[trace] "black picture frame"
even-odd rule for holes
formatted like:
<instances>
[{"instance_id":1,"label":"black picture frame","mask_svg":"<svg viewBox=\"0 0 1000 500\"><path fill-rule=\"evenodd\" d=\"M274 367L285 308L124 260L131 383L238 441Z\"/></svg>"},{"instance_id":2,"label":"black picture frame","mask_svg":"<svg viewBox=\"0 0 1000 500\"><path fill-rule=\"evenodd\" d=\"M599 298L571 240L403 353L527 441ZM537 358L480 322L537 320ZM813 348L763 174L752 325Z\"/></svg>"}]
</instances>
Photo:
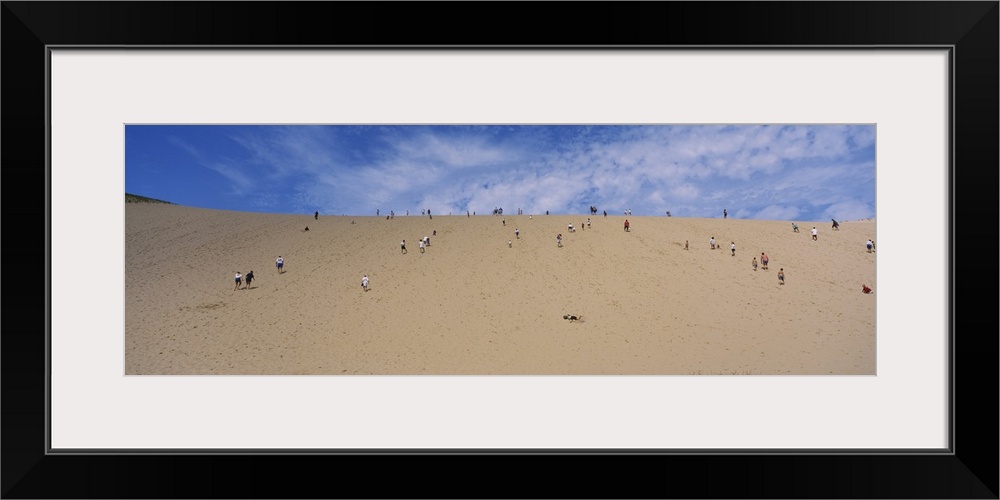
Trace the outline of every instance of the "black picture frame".
<instances>
[{"instance_id":1,"label":"black picture frame","mask_svg":"<svg viewBox=\"0 0 1000 500\"><path fill-rule=\"evenodd\" d=\"M990 307L971 306L973 294L989 302L996 294L994 244L979 241L982 227L992 227L997 215L998 128L999 2L715 2L523 3L129 2L2 2L2 158L8 195L4 206L8 239L2 250L8 278L4 302L8 324L2 335L2 494L4 498L212 498L392 497L817 498L998 498L997 382L997 317ZM363 453L349 455L129 454L51 455L46 450L47 299L45 283L37 275L48 268L50 228L47 193L47 46L91 46L451 46L620 47L624 46L951 47L953 96L950 236L952 343L952 454L695 454ZM43 328L21 328L23 318ZM959 285L968 301L959 303Z\"/></svg>"}]
</instances>

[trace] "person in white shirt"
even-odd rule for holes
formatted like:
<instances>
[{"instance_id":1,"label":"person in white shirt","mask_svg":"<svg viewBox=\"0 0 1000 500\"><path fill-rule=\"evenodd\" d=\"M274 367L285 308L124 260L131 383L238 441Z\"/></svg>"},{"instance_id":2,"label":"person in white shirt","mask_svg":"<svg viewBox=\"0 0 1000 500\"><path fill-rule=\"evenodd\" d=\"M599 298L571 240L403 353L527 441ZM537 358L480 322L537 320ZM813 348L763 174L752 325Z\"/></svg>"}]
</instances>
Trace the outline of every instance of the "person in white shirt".
<instances>
[{"instance_id":1,"label":"person in white shirt","mask_svg":"<svg viewBox=\"0 0 1000 500\"><path fill-rule=\"evenodd\" d=\"M714 236L710 239L710 249L713 249L713 251L716 247Z\"/></svg>"},{"instance_id":2,"label":"person in white shirt","mask_svg":"<svg viewBox=\"0 0 1000 500\"><path fill-rule=\"evenodd\" d=\"M424 253L425 251L425 244L424 240L420 240L418 243L418 246L421 253Z\"/></svg>"},{"instance_id":3,"label":"person in white shirt","mask_svg":"<svg viewBox=\"0 0 1000 500\"><path fill-rule=\"evenodd\" d=\"M811 231L812 237L813 240L816 241L818 232L816 227L814 226Z\"/></svg>"},{"instance_id":4,"label":"person in white shirt","mask_svg":"<svg viewBox=\"0 0 1000 500\"><path fill-rule=\"evenodd\" d=\"M276 260L276 267L279 273L279 274L283 272L283 259L279 254L279 256Z\"/></svg>"},{"instance_id":5,"label":"person in white shirt","mask_svg":"<svg viewBox=\"0 0 1000 500\"><path fill-rule=\"evenodd\" d=\"M237 271L235 274L235 286L234 291L236 291L241 286L242 282L242 277L241 273Z\"/></svg>"},{"instance_id":6,"label":"person in white shirt","mask_svg":"<svg viewBox=\"0 0 1000 500\"><path fill-rule=\"evenodd\" d=\"M734 242L731 242L731 248L732 256L735 256L736 247Z\"/></svg>"},{"instance_id":7,"label":"person in white shirt","mask_svg":"<svg viewBox=\"0 0 1000 500\"><path fill-rule=\"evenodd\" d=\"M369 278L365 275L364 275L361 282L362 287L364 291L368 291L369 285Z\"/></svg>"}]
</instances>

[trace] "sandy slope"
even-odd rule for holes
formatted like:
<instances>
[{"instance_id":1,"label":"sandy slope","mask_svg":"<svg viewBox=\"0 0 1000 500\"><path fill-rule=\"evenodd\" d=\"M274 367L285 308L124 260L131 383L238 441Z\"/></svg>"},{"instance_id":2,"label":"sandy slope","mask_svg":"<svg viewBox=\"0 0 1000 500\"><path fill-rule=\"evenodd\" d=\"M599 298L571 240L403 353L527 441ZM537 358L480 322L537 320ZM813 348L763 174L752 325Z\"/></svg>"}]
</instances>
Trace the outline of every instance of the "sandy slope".
<instances>
[{"instance_id":1,"label":"sandy slope","mask_svg":"<svg viewBox=\"0 0 1000 500\"><path fill-rule=\"evenodd\" d=\"M875 254L865 252L865 240L875 236L875 221L842 222L840 231L832 231L829 222L798 222L802 232L793 234L790 222L630 216L631 232L623 232L624 216L593 217L591 228L567 233L567 223L581 226L588 216L422 216L368 217L255 214L152 204L125 204L125 374L809 374L876 374L875 296L860 293L863 282L875 287ZM257 279L249 290L234 291L234 273L253 270ZM770 270L752 271L751 259L765 251L770 256ZM416 241L431 235L431 246L421 255ZM279 254L285 258L285 272L279 275L273 263ZM363 293L360 284L363 273L371 279L371 290ZM584 316L580 323L562 319L567 312ZM787 284L779 286L776 275L784 267ZM400 255L399 241L406 238L409 254ZM725 248L709 251L711 236ZM819 228L819 240L811 242L810 227ZM557 248L555 234L564 234L564 248ZM728 249L731 240L738 246L735 258Z\"/></svg>"}]
</instances>

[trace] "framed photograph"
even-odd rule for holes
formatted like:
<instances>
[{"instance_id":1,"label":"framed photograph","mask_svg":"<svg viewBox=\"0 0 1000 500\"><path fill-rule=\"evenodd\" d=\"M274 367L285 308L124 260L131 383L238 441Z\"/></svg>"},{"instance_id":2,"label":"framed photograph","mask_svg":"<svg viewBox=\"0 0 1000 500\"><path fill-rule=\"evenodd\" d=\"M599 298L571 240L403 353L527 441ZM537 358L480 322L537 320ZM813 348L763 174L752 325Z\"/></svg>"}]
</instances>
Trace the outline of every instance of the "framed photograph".
<instances>
[{"instance_id":1,"label":"framed photograph","mask_svg":"<svg viewBox=\"0 0 1000 500\"><path fill-rule=\"evenodd\" d=\"M611 44L579 26L556 38L546 17L532 10L542 42L518 43L495 30L406 22L438 11L471 15L484 7L357 4L7 2L3 9L5 94L4 157L9 183L44 185L43 292L8 298L9 309L44 311L43 335L5 334L4 496L295 497L306 491L278 479L241 483L247 454L270 471L309 461L361 472L377 458L404 478L416 479L409 460L431 458L475 467L475 460L592 460L586 470L643 471L634 488L609 480L572 488L550 478L530 496L835 497L929 496L947 498L997 498L996 434L973 423L996 416L995 390L972 390L967 380L994 381L996 337L973 334L996 322L956 308L957 233L997 194L997 3L582 4L578 14L626 32ZM456 490L411 482L350 486L330 496L440 496ZM524 488L508 484L476 493L524 497ZM725 19L693 34L691 20L717 17L725 5ZM494 20L515 20L525 9L513 3ZM456 37L444 43L419 33L427 29ZM715 228L734 241L707 242ZM664 479L664 469L695 471ZM79 467L97 472L80 482ZM126 467L102 467L112 456ZM24 299L45 296L42 308Z\"/></svg>"},{"instance_id":2,"label":"framed photograph","mask_svg":"<svg viewBox=\"0 0 1000 500\"><path fill-rule=\"evenodd\" d=\"M357 376L472 376L506 376L510 394L528 393L529 377L629 376L692 377L703 375L876 376L876 241L876 124L605 124L581 124L125 124L124 198L124 223L124 372L126 376ZM458 63L477 78L457 86L479 91L530 64L555 66L565 55L495 53ZM725 54L644 54L633 53L634 67L600 72L628 72L647 82L662 80L668 68L730 66ZM445 74L458 52L412 52L368 55L375 67L395 67L413 61L436 74ZM303 69L376 76L375 68L352 67L357 54L306 54ZM617 55L574 53L577 74L620 64ZM152 55L152 67L135 75L182 73ZM839 54L815 55L816 65L833 74ZM938 111L945 98L942 75L909 79L936 83ZM923 154L906 163L942 170L919 157L944 157L946 142L940 140L937 155ZM768 65L777 60L760 53L738 55ZM148 91L159 76L124 85ZM357 89L334 92L361 103ZM926 374L933 360L913 360ZM682 112L676 103L663 104L672 113ZM71 115L94 117L97 111L80 111ZM944 337L929 340L936 351ZM401 109L406 97L387 107ZM929 217L917 216L926 231ZM881 343L892 349L891 333ZM674 392L666 384L652 391ZM901 163L883 154L883 163ZM581 96L598 90L577 88Z\"/></svg>"}]
</instances>

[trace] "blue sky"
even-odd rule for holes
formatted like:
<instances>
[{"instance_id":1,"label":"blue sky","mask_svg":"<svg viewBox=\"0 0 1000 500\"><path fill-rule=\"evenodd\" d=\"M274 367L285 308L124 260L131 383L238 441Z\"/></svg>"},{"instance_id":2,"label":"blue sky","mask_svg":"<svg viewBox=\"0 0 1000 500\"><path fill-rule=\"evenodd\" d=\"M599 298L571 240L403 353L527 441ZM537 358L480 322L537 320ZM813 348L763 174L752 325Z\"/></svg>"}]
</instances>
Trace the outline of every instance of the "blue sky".
<instances>
[{"instance_id":1,"label":"blue sky","mask_svg":"<svg viewBox=\"0 0 1000 500\"><path fill-rule=\"evenodd\" d=\"M592 204L610 214L663 215L669 210L674 217L721 217L724 208L735 218L779 220L854 220L875 217L875 125L479 125L127 125L125 132L125 192L195 207L256 212L345 215L406 214L428 209L434 214L487 214L499 206L507 213L586 213Z\"/></svg>"}]
</instances>

